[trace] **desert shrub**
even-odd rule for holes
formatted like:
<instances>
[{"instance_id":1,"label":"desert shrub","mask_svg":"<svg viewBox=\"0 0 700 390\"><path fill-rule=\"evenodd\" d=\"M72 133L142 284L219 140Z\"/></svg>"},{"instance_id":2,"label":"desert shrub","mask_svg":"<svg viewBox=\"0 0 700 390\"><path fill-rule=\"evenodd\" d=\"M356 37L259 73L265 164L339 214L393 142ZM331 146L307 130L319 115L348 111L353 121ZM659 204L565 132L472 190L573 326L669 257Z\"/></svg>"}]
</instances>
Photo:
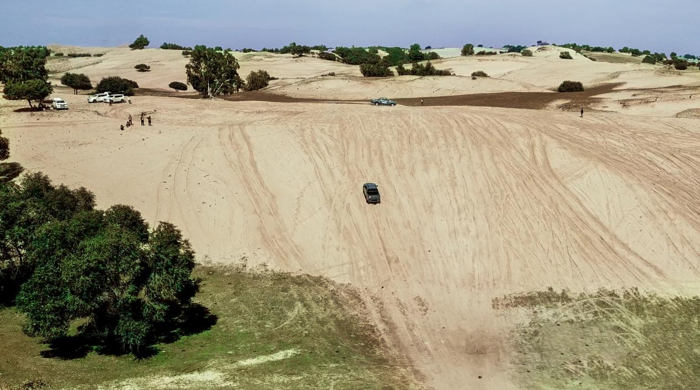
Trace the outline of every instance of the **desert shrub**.
<instances>
[{"instance_id":1,"label":"desert shrub","mask_svg":"<svg viewBox=\"0 0 700 390\"><path fill-rule=\"evenodd\" d=\"M371 64L367 63L360 65L360 70L364 77L388 77L394 75L392 71L386 66L381 64Z\"/></svg>"},{"instance_id":2,"label":"desert shrub","mask_svg":"<svg viewBox=\"0 0 700 390\"><path fill-rule=\"evenodd\" d=\"M488 74L483 71L479 70L481 71L476 71L471 74L472 77L489 77Z\"/></svg>"},{"instance_id":3,"label":"desert shrub","mask_svg":"<svg viewBox=\"0 0 700 390\"><path fill-rule=\"evenodd\" d=\"M499 54L498 52L494 51L490 51L485 53L487 54L485 55L495 55Z\"/></svg>"},{"instance_id":4,"label":"desert shrub","mask_svg":"<svg viewBox=\"0 0 700 390\"><path fill-rule=\"evenodd\" d=\"M326 76L336 76L336 73L334 72L330 72L326 74L324 75Z\"/></svg>"},{"instance_id":5,"label":"desert shrub","mask_svg":"<svg viewBox=\"0 0 700 390\"><path fill-rule=\"evenodd\" d=\"M440 57L438 53L434 52L429 52L428 54L427 52L426 59L429 60L436 60L440 59Z\"/></svg>"},{"instance_id":6,"label":"desert shrub","mask_svg":"<svg viewBox=\"0 0 700 390\"><path fill-rule=\"evenodd\" d=\"M263 70L258 70L257 72L253 71L247 76L246 80L245 89L248 91L254 91L262 89L268 86L269 82L271 78L267 71Z\"/></svg>"},{"instance_id":7,"label":"desert shrub","mask_svg":"<svg viewBox=\"0 0 700 390\"><path fill-rule=\"evenodd\" d=\"M518 45L506 45L502 47L507 50L508 53L522 53L522 51L526 49L526 46Z\"/></svg>"},{"instance_id":8,"label":"desert shrub","mask_svg":"<svg viewBox=\"0 0 700 390\"><path fill-rule=\"evenodd\" d=\"M190 47L185 47L172 43L163 43L160 47L160 49L169 50L190 50L191 52L192 48Z\"/></svg>"},{"instance_id":9,"label":"desert shrub","mask_svg":"<svg viewBox=\"0 0 700 390\"><path fill-rule=\"evenodd\" d=\"M335 54L326 52L321 52L319 53L318 54L318 58L325 60L334 61L336 61L338 57Z\"/></svg>"},{"instance_id":10,"label":"desert shrub","mask_svg":"<svg viewBox=\"0 0 700 390\"><path fill-rule=\"evenodd\" d=\"M184 50L180 53L185 57L189 57L191 55L192 51L190 50Z\"/></svg>"},{"instance_id":11,"label":"desert shrub","mask_svg":"<svg viewBox=\"0 0 700 390\"><path fill-rule=\"evenodd\" d=\"M486 51L482 50L478 52L474 55L478 56L482 56L486 55Z\"/></svg>"},{"instance_id":12,"label":"desert shrub","mask_svg":"<svg viewBox=\"0 0 700 390\"><path fill-rule=\"evenodd\" d=\"M652 64L656 64L656 58L650 55L647 56L646 55L642 61L643 63Z\"/></svg>"},{"instance_id":13,"label":"desert shrub","mask_svg":"<svg viewBox=\"0 0 700 390\"><path fill-rule=\"evenodd\" d=\"M285 46L281 49L279 51L280 54L289 54L294 55L300 57L311 52L311 47L304 45L299 45L295 43L297 42L293 42Z\"/></svg>"},{"instance_id":14,"label":"desert shrub","mask_svg":"<svg viewBox=\"0 0 700 390\"><path fill-rule=\"evenodd\" d=\"M571 52L566 51L562 51L559 56L560 59L569 59L569 60L573 59L570 53Z\"/></svg>"},{"instance_id":15,"label":"desert shrub","mask_svg":"<svg viewBox=\"0 0 700 390\"><path fill-rule=\"evenodd\" d=\"M677 58L673 61L674 68L677 70L686 70L688 67L688 61Z\"/></svg>"},{"instance_id":16,"label":"desert shrub","mask_svg":"<svg viewBox=\"0 0 700 390\"><path fill-rule=\"evenodd\" d=\"M88 53L69 53L67 56L71 58L86 57L92 57L92 54Z\"/></svg>"},{"instance_id":17,"label":"desert shrub","mask_svg":"<svg viewBox=\"0 0 700 390\"><path fill-rule=\"evenodd\" d=\"M177 91L186 91L188 88L186 84L181 82L175 81L174 81L169 84L169 88L171 88Z\"/></svg>"},{"instance_id":18,"label":"desert shrub","mask_svg":"<svg viewBox=\"0 0 700 390\"><path fill-rule=\"evenodd\" d=\"M88 90L92 89L91 81L88 76L84 74L79 74L67 73L62 76L60 81L64 85L74 89L74 94L78 94L78 90Z\"/></svg>"},{"instance_id":19,"label":"desert shrub","mask_svg":"<svg viewBox=\"0 0 700 390\"><path fill-rule=\"evenodd\" d=\"M311 50L315 50L321 52L326 52L328 49L328 47L324 45L315 45L311 47Z\"/></svg>"},{"instance_id":20,"label":"desert shrub","mask_svg":"<svg viewBox=\"0 0 700 390\"><path fill-rule=\"evenodd\" d=\"M251 48L244 48L240 51L244 53L256 52L256 50Z\"/></svg>"},{"instance_id":21,"label":"desert shrub","mask_svg":"<svg viewBox=\"0 0 700 390\"><path fill-rule=\"evenodd\" d=\"M59 57L65 56L64 55L64 53L55 53L54 56Z\"/></svg>"},{"instance_id":22,"label":"desert shrub","mask_svg":"<svg viewBox=\"0 0 700 390\"><path fill-rule=\"evenodd\" d=\"M146 72L150 71L150 66L145 64L139 64L134 67L137 71L142 72Z\"/></svg>"},{"instance_id":23,"label":"desert shrub","mask_svg":"<svg viewBox=\"0 0 700 390\"><path fill-rule=\"evenodd\" d=\"M407 55L410 62L417 62L425 60L425 55L421 50L421 46L417 43L410 46L409 50Z\"/></svg>"},{"instance_id":24,"label":"desert shrub","mask_svg":"<svg viewBox=\"0 0 700 390\"><path fill-rule=\"evenodd\" d=\"M367 50L363 48L357 47L348 48L346 47L335 47L334 53L338 55L341 59L341 62L352 65L371 64L378 64L382 60L377 53L371 53Z\"/></svg>"},{"instance_id":25,"label":"desert shrub","mask_svg":"<svg viewBox=\"0 0 700 390\"><path fill-rule=\"evenodd\" d=\"M563 81L558 88L558 92L580 92L584 91L584 88L582 83L577 81Z\"/></svg>"},{"instance_id":26,"label":"desert shrub","mask_svg":"<svg viewBox=\"0 0 700 390\"><path fill-rule=\"evenodd\" d=\"M533 52L531 50L526 49L522 51L521 50L521 55L527 57L531 57L533 56Z\"/></svg>"},{"instance_id":27,"label":"desert shrub","mask_svg":"<svg viewBox=\"0 0 700 390\"><path fill-rule=\"evenodd\" d=\"M128 46L133 50L139 50L143 49L148 46L150 42L149 41L142 33L138 38L136 38L134 42L130 45Z\"/></svg>"},{"instance_id":28,"label":"desert shrub","mask_svg":"<svg viewBox=\"0 0 700 390\"><path fill-rule=\"evenodd\" d=\"M139 88L138 84L132 80L126 79L116 76L111 76L102 79L97 85L95 89L97 93L109 92L116 94L123 94L129 96L133 96L134 90Z\"/></svg>"},{"instance_id":29,"label":"desert shrub","mask_svg":"<svg viewBox=\"0 0 700 390\"><path fill-rule=\"evenodd\" d=\"M100 57L104 56L105 53L97 53L99 54L94 54L93 57Z\"/></svg>"},{"instance_id":30,"label":"desert shrub","mask_svg":"<svg viewBox=\"0 0 700 390\"><path fill-rule=\"evenodd\" d=\"M437 69L433 66L431 62L428 62L424 65L417 63L413 63L412 68L407 70L403 65L399 65L397 68L398 75L431 76L451 76L452 72L448 70L443 70Z\"/></svg>"},{"instance_id":31,"label":"desert shrub","mask_svg":"<svg viewBox=\"0 0 700 390\"><path fill-rule=\"evenodd\" d=\"M464 56L474 55L474 45L472 44L468 44L464 45L461 51L461 55Z\"/></svg>"}]
</instances>

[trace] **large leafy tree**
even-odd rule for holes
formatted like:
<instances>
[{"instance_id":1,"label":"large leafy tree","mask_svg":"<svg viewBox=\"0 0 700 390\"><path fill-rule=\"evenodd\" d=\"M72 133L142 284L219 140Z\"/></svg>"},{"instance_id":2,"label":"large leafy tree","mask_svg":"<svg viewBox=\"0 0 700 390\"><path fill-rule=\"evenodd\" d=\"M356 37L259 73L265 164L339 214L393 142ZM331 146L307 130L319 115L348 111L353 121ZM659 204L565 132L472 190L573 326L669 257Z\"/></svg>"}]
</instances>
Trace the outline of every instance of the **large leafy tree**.
<instances>
[{"instance_id":1,"label":"large leafy tree","mask_svg":"<svg viewBox=\"0 0 700 390\"><path fill-rule=\"evenodd\" d=\"M6 163L1 161L9 160L10 154L10 147L9 140L2 136L2 132L0 129L0 185L7 183L11 181L20 175L23 169L19 163Z\"/></svg>"},{"instance_id":2,"label":"large leafy tree","mask_svg":"<svg viewBox=\"0 0 700 390\"><path fill-rule=\"evenodd\" d=\"M139 50L143 49L149 45L150 41L142 34L137 38L136 38L134 42L130 45L128 46L133 50Z\"/></svg>"},{"instance_id":3,"label":"large leafy tree","mask_svg":"<svg viewBox=\"0 0 700 390\"><path fill-rule=\"evenodd\" d=\"M467 44L465 45L464 45L461 51L461 55L463 56L467 56L474 55L474 45L472 44Z\"/></svg>"},{"instance_id":4,"label":"large leafy tree","mask_svg":"<svg viewBox=\"0 0 700 390\"><path fill-rule=\"evenodd\" d=\"M134 90L139 88L139 86L135 81L123 78L116 76L110 76L105 78L104 78L99 82L95 88L96 92L100 93L105 92L109 92L114 94L119 93L129 96L131 96L134 94Z\"/></svg>"},{"instance_id":5,"label":"large leafy tree","mask_svg":"<svg viewBox=\"0 0 700 390\"><path fill-rule=\"evenodd\" d=\"M144 347L157 340L182 318L183 310L187 308L198 289L198 282L190 277L194 264L194 254L189 244L172 224L162 223L146 237L141 234L148 227L137 211L121 205L121 210L115 212L111 209L104 213L94 212L82 213L69 220L43 226L35 238L36 248L31 254L40 258L33 260L41 263L32 276L24 285L17 299L18 308L28 315L27 330L29 334L53 339L65 336L72 322L77 319L88 318L87 324L79 329L83 335L104 346L116 346L125 351L137 353Z\"/></svg>"},{"instance_id":6,"label":"large leafy tree","mask_svg":"<svg viewBox=\"0 0 700 390\"><path fill-rule=\"evenodd\" d=\"M89 90L93 88L91 82L91 81L87 75L83 74L65 73L61 78L61 83L64 85L74 89L74 94L78 94L78 90Z\"/></svg>"},{"instance_id":7,"label":"large leafy tree","mask_svg":"<svg viewBox=\"0 0 700 390\"><path fill-rule=\"evenodd\" d=\"M197 91L203 95L210 98L223 94L229 94L238 90L242 84L242 80L237 72L240 66L234 56L227 51L223 53L212 48L199 45L191 53L190 62L186 65L187 79L188 83Z\"/></svg>"},{"instance_id":8,"label":"large leafy tree","mask_svg":"<svg viewBox=\"0 0 700 390\"><path fill-rule=\"evenodd\" d=\"M31 108L34 108L33 102L41 103L41 101L50 95L52 91L52 87L48 81L48 73L45 67L48 50L44 47L18 47L14 48L3 49L0 53L0 82L5 83L4 94L4 98L10 100L27 100Z\"/></svg>"},{"instance_id":9,"label":"large leafy tree","mask_svg":"<svg viewBox=\"0 0 700 390\"><path fill-rule=\"evenodd\" d=\"M408 57L409 61L412 62L416 62L423 61L425 57L424 53L421 50L421 46L418 44L414 44L409 48Z\"/></svg>"}]
</instances>

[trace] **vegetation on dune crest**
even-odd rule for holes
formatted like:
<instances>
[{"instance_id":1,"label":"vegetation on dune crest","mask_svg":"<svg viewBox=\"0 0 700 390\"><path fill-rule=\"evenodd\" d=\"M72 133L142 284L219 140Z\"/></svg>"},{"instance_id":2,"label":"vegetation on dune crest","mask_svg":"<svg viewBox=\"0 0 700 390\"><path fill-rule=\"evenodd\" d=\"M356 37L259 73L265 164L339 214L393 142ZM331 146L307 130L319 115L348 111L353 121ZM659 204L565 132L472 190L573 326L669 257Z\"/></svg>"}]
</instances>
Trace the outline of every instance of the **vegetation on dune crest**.
<instances>
[{"instance_id":1,"label":"vegetation on dune crest","mask_svg":"<svg viewBox=\"0 0 700 390\"><path fill-rule=\"evenodd\" d=\"M418 63L413 63L411 69L405 69L403 65L399 65L397 68L398 75L431 76L451 76L452 72L448 70L441 70L434 67L429 60L425 65Z\"/></svg>"},{"instance_id":2,"label":"vegetation on dune crest","mask_svg":"<svg viewBox=\"0 0 700 390\"><path fill-rule=\"evenodd\" d=\"M558 92L582 92L584 91L584 87L582 83L577 81L563 81L558 88Z\"/></svg>"},{"instance_id":3,"label":"vegetation on dune crest","mask_svg":"<svg viewBox=\"0 0 700 390\"><path fill-rule=\"evenodd\" d=\"M463 56L467 56L474 55L474 45L472 44L465 44L462 49L461 51L461 55Z\"/></svg>"},{"instance_id":4,"label":"vegetation on dune crest","mask_svg":"<svg viewBox=\"0 0 700 390\"><path fill-rule=\"evenodd\" d=\"M472 78L481 77L489 77L487 73L483 71L476 71L471 74Z\"/></svg>"},{"instance_id":5,"label":"vegetation on dune crest","mask_svg":"<svg viewBox=\"0 0 700 390\"><path fill-rule=\"evenodd\" d=\"M199 44L191 53L190 62L186 65L187 81L193 88L204 96L210 98L224 94L230 94L239 91L243 86L243 82L238 73L240 66L235 57L228 52L222 52Z\"/></svg>"},{"instance_id":6,"label":"vegetation on dune crest","mask_svg":"<svg viewBox=\"0 0 700 390\"><path fill-rule=\"evenodd\" d=\"M657 61L655 57L650 55L647 56L646 55L642 61L643 63L652 64L656 64Z\"/></svg>"},{"instance_id":7,"label":"vegetation on dune crest","mask_svg":"<svg viewBox=\"0 0 700 390\"><path fill-rule=\"evenodd\" d=\"M533 52L531 50L526 49L522 51L521 50L521 55L527 57L531 57L533 56Z\"/></svg>"},{"instance_id":8,"label":"vegetation on dune crest","mask_svg":"<svg viewBox=\"0 0 700 390\"><path fill-rule=\"evenodd\" d=\"M150 70L150 66L146 64L139 64L133 67L140 72L149 72Z\"/></svg>"},{"instance_id":9,"label":"vegetation on dune crest","mask_svg":"<svg viewBox=\"0 0 700 390\"><path fill-rule=\"evenodd\" d=\"M387 77L394 76L394 73L387 66L380 64L375 64L367 63L360 65L360 71L364 77Z\"/></svg>"},{"instance_id":10,"label":"vegetation on dune crest","mask_svg":"<svg viewBox=\"0 0 700 390\"><path fill-rule=\"evenodd\" d=\"M562 51L559 56L560 59L566 59L570 60L573 59L570 53L571 52L566 51Z\"/></svg>"},{"instance_id":11,"label":"vegetation on dune crest","mask_svg":"<svg viewBox=\"0 0 700 390\"><path fill-rule=\"evenodd\" d=\"M142 34L137 38L136 38L134 42L130 45L128 46L133 50L139 50L143 49L149 45L150 43L148 39Z\"/></svg>"},{"instance_id":12,"label":"vegetation on dune crest","mask_svg":"<svg viewBox=\"0 0 700 390\"><path fill-rule=\"evenodd\" d=\"M190 47L185 47L172 43L163 43L160 47L160 49L171 50L186 50L190 51L193 49Z\"/></svg>"},{"instance_id":13,"label":"vegetation on dune crest","mask_svg":"<svg viewBox=\"0 0 700 390\"><path fill-rule=\"evenodd\" d=\"M102 79L97 85L95 89L97 93L109 92L115 94L123 94L128 96L132 96L134 94L134 90L139 88L138 84L134 81L116 76L111 76Z\"/></svg>"},{"instance_id":14,"label":"vegetation on dune crest","mask_svg":"<svg viewBox=\"0 0 700 390\"><path fill-rule=\"evenodd\" d=\"M77 94L79 90L89 90L93 88L90 80L88 76L84 74L80 74L66 73L61 78L61 84L62 84L71 88L74 90L74 94Z\"/></svg>"}]
</instances>

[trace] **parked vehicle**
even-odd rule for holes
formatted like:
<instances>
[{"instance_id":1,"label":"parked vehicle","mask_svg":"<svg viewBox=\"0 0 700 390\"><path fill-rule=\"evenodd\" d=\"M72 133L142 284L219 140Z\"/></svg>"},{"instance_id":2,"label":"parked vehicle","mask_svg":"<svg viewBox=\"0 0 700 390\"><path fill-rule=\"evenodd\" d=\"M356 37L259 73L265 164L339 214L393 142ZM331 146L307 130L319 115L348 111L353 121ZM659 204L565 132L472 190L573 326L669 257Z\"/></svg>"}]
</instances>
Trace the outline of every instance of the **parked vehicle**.
<instances>
[{"instance_id":1,"label":"parked vehicle","mask_svg":"<svg viewBox=\"0 0 700 390\"><path fill-rule=\"evenodd\" d=\"M107 97L106 97L104 101L107 102L111 101L113 103L125 103L127 98L122 94L115 94Z\"/></svg>"},{"instance_id":2,"label":"parked vehicle","mask_svg":"<svg viewBox=\"0 0 700 390\"><path fill-rule=\"evenodd\" d=\"M396 102L385 97L383 97L378 99L373 99L372 98L371 103L378 106L379 105L385 105L396 106Z\"/></svg>"},{"instance_id":3,"label":"parked vehicle","mask_svg":"<svg viewBox=\"0 0 700 390\"><path fill-rule=\"evenodd\" d=\"M67 110L68 106L66 102L61 98L53 98L52 101L52 105L53 109L58 110Z\"/></svg>"},{"instance_id":4,"label":"parked vehicle","mask_svg":"<svg viewBox=\"0 0 700 390\"><path fill-rule=\"evenodd\" d=\"M363 186L363 193L367 203L369 204L372 203L376 204L380 204L381 202L380 194L377 185L373 183L365 183Z\"/></svg>"},{"instance_id":5,"label":"parked vehicle","mask_svg":"<svg viewBox=\"0 0 700 390\"><path fill-rule=\"evenodd\" d=\"M109 100L104 99L109 98L110 94L109 92L103 92L105 93L100 93L92 95L88 97L88 103L104 102Z\"/></svg>"}]
</instances>

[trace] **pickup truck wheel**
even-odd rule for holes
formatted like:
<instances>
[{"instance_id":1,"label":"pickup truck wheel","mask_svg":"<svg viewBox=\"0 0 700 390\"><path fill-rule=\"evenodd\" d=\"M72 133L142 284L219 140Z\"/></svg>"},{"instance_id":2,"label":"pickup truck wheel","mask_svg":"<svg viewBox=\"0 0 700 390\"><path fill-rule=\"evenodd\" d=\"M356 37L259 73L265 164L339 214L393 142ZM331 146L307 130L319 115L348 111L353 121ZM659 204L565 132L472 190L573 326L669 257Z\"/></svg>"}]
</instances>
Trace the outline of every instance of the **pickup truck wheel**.
<instances>
[{"instance_id":1,"label":"pickup truck wheel","mask_svg":"<svg viewBox=\"0 0 700 390\"><path fill-rule=\"evenodd\" d=\"M393 105L392 103L392 107L397 105L395 104L395 102Z\"/></svg>"},{"instance_id":2,"label":"pickup truck wheel","mask_svg":"<svg viewBox=\"0 0 700 390\"><path fill-rule=\"evenodd\" d=\"M379 103L377 102L373 104L375 104L375 106L379 106Z\"/></svg>"}]
</instances>

